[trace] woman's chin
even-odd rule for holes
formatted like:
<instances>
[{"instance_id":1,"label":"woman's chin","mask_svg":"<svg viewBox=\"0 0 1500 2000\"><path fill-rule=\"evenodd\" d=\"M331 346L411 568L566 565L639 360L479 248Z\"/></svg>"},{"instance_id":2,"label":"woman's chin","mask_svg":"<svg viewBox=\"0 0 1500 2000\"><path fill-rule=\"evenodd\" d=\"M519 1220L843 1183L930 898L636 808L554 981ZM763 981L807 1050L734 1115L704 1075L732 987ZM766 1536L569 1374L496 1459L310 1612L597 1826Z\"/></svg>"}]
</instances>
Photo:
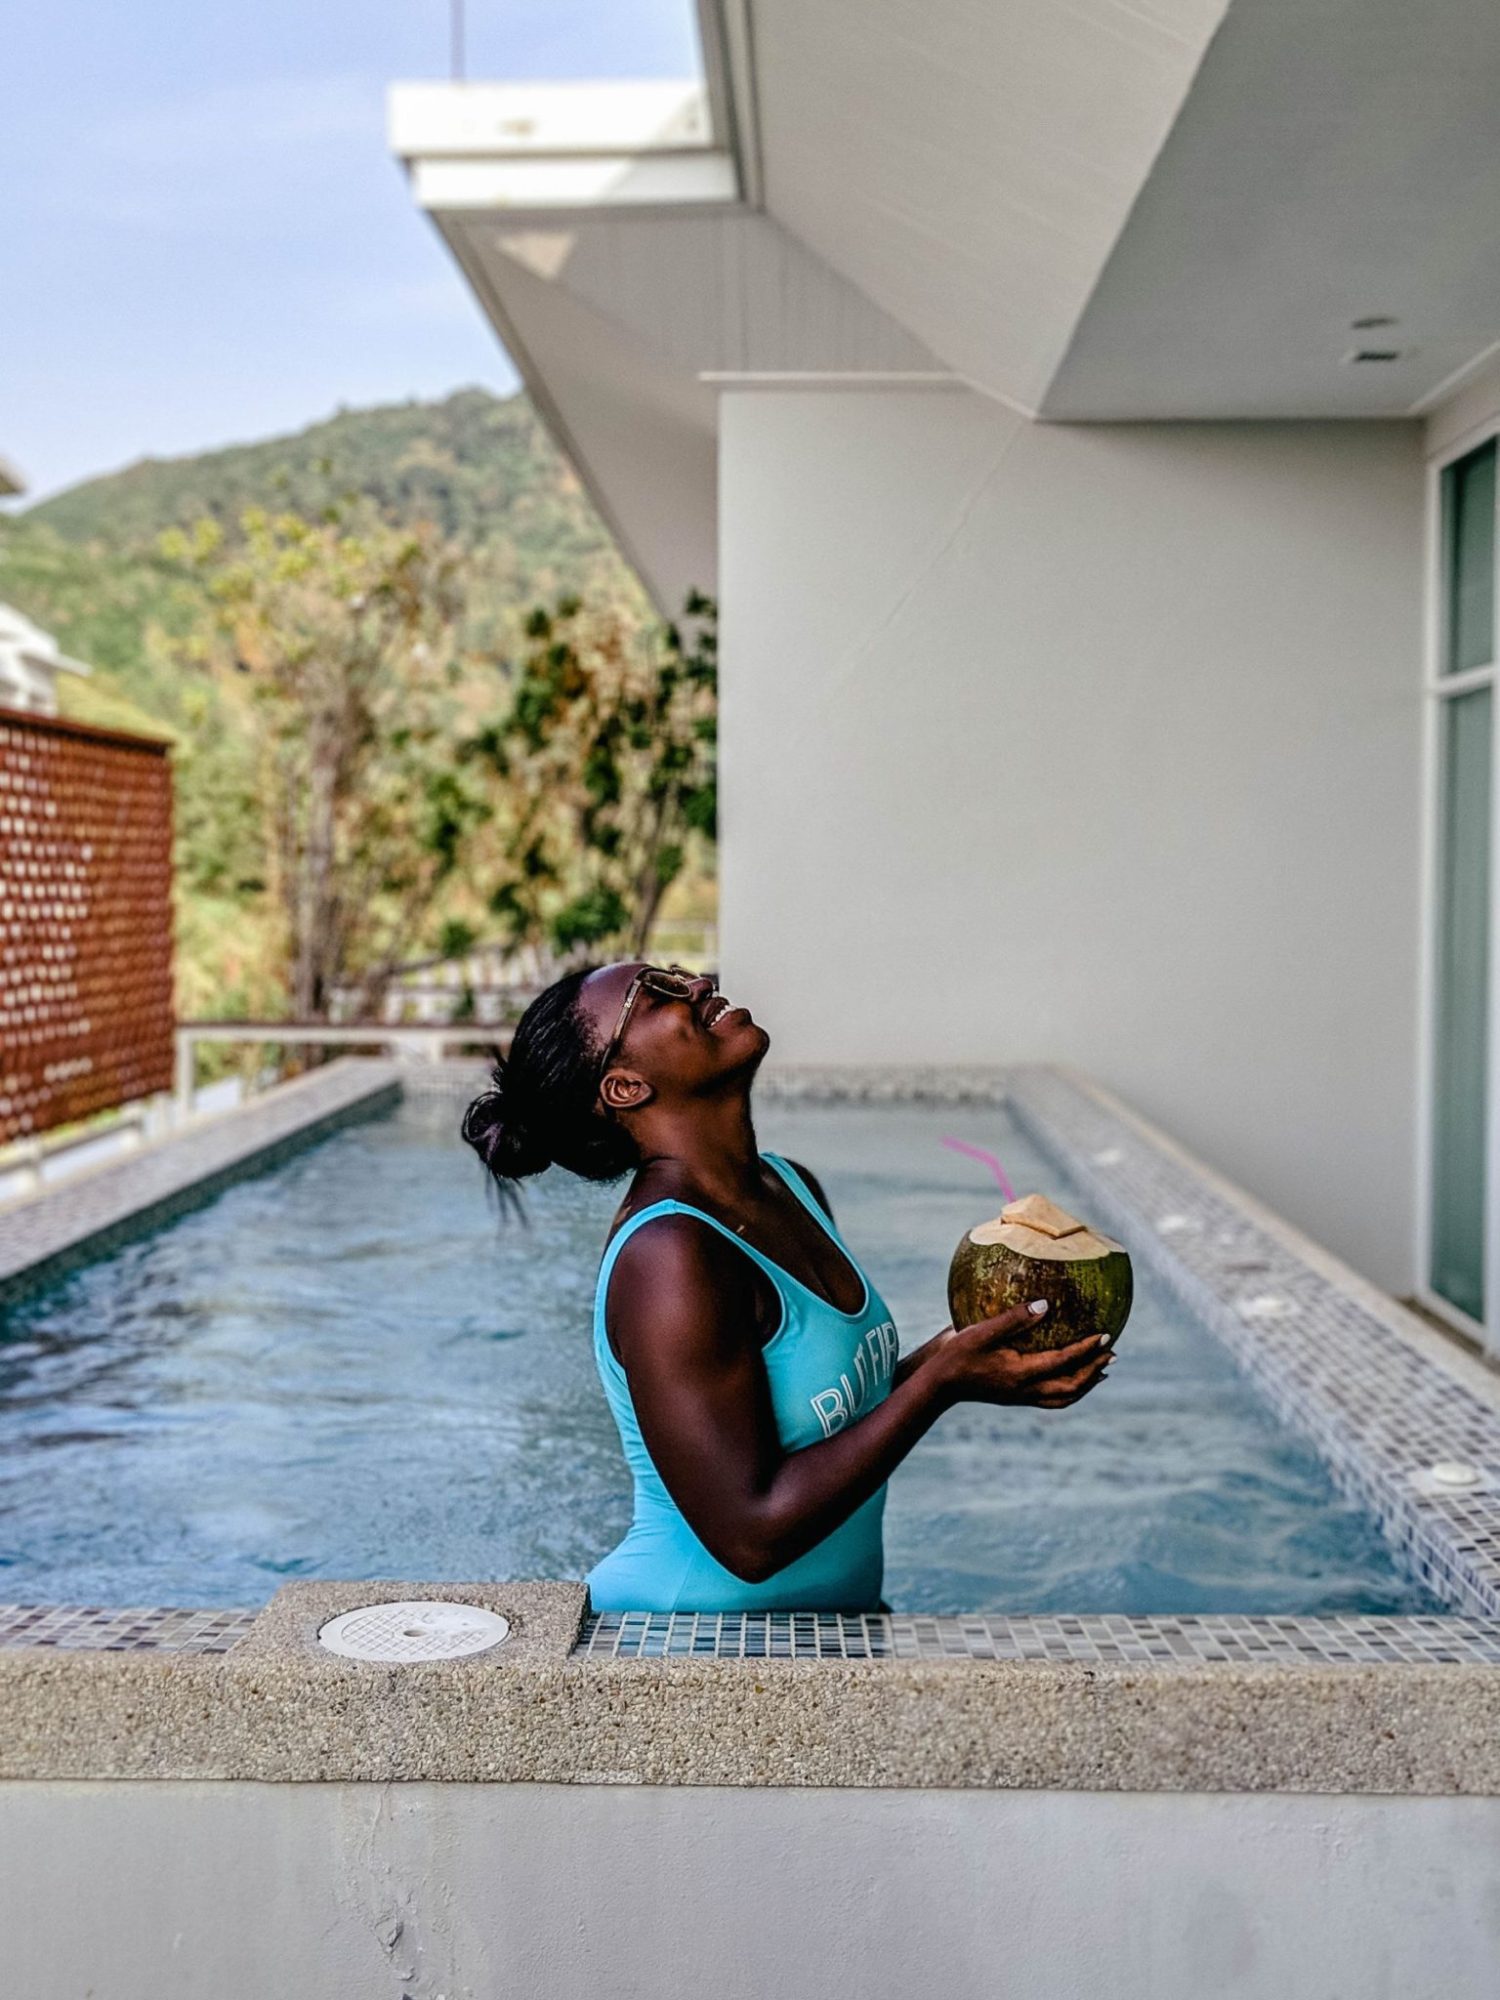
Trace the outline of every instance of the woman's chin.
<instances>
[{"instance_id":1,"label":"woman's chin","mask_svg":"<svg viewBox=\"0 0 1500 2000\"><path fill-rule=\"evenodd\" d=\"M736 1055L741 1055L747 1046L756 1045L763 1048L769 1045L769 1037L745 1007L730 1007L723 1013L710 1029L710 1033L733 1049Z\"/></svg>"},{"instance_id":2,"label":"woman's chin","mask_svg":"<svg viewBox=\"0 0 1500 2000\"><path fill-rule=\"evenodd\" d=\"M765 1055L771 1044L771 1038L764 1028L747 1016L744 1022L736 1026L729 1038L729 1057L736 1065L749 1062L758 1063Z\"/></svg>"}]
</instances>

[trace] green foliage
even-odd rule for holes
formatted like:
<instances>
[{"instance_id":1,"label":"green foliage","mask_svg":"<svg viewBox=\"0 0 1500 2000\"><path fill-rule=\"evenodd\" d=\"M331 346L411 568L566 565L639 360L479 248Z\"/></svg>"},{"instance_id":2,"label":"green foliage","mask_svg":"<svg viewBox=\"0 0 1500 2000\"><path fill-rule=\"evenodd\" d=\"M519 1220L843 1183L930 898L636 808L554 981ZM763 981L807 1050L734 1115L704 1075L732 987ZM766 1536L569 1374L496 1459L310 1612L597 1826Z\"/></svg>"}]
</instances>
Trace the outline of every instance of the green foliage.
<instances>
[{"instance_id":1,"label":"green foliage","mask_svg":"<svg viewBox=\"0 0 1500 2000\"><path fill-rule=\"evenodd\" d=\"M179 567L154 551L78 547L29 515L0 517L0 595L55 635L63 650L117 683L121 694L147 714L167 719L176 711L176 681L166 659L144 642L150 630L179 635L191 625L195 594Z\"/></svg>"},{"instance_id":2,"label":"green foliage","mask_svg":"<svg viewBox=\"0 0 1500 2000\"><path fill-rule=\"evenodd\" d=\"M553 916L548 927L549 943L564 957L581 948L589 948L623 938L631 927L632 912L617 887L596 883L561 907Z\"/></svg>"},{"instance_id":3,"label":"green foliage","mask_svg":"<svg viewBox=\"0 0 1500 2000\"><path fill-rule=\"evenodd\" d=\"M182 648L183 661L200 666L237 711L253 758L264 883L281 922L283 984L298 1018L323 1016L339 987L375 991L418 940L471 830L488 811L460 782L450 753L457 720L457 559L432 530L389 525L367 504L327 509L316 523L293 513L247 509L232 539L211 522L161 538L167 557L193 566L206 582L205 614Z\"/></svg>"},{"instance_id":4,"label":"green foliage","mask_svg":"<svg viewBox=\"0 0 1500 2000\"><path fill-rule=\"evenodd\" d=\"M467 923L461 920L450 919L441 926L438 943L438 955L444 959L458 959L466 955L478 941L478 933Z\"/></svg>"},{"instance_id":5,"label":"green foliage","mask_svg":"<svg viewBox=\"0 0 1500 2000\"><path fill-rule=\"evenodd\" d=\"M651 776L652 699L673 696L673 681L633 689L613 734L592 747L576 794L588 821L530 812L526 788L579 716L581 685L564 671L583 627L610 625L623 652L672 667L676 640L646 636L651 608L524 395L502 400L471 389L438 402L341 413L299 435L173 461L147 461L0 520L0 593L95 669L58 686L65 715L172 739L176 797L178 1010L185 1015L277 1015L296 1003L286 896L288 829L268 830L296 762L288 716L263 697L269 654L235 643L278 593L286 606L337 577L323 534L407 535L408 563L431 574L441 552L441 685L378 724L381 782L369 789L361 841L370 861L344 885L345 917L366 913L338 964L374 981L393 952L458 954L484 939L531 938L567 950L630 937L653 900L711 915L713 702L694 715L687 763L679 745ZM514 709L508 659L528 664L540 635L559 648L555 697L519 667ZM643 798L663 819L655 846L641 847L635 802ZM271 678L298 664L289 652Z\"/></svg>"},{"instance_id":6,"label":"green foliage","mask_svg":"<svg viewBox=\"0 0 1500 2000\"><path fill-rule=\"evenodd\" d=\"M693 841L702 849L716 837L716 606L695 592L684 610L688 636L675 624L637 635L615 615L567 598L533 611L525 624L529 647L514 672L508 711L474 734L464 748L464 762L486 770L506 796L509 812L489 906L516 942L549 947L563 957L606 945L642 952L665 893L684 871Z\"/></svg>"}]
</instances>

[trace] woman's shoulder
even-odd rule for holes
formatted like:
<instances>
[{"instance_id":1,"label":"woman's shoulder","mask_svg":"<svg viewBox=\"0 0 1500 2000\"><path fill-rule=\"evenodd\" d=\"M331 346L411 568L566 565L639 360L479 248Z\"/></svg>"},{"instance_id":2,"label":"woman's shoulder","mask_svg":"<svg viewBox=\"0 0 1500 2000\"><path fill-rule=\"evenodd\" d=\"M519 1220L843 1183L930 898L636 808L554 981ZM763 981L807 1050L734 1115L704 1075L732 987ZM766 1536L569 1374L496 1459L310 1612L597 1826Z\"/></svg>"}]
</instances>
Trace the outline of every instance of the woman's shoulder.
<instances>
[{"instance_id":1,"label":"woman's shoulder","mask_svg":"<svg viewBox=\"0 0 1500 2000\"><path fill-rule=\"evenodd\" d=\"M712 1264L719 1252L729 1250L716 1228L702 1226L709 1213L691 1200L692 1191L671 1162L653 1162L638 1171L614 1215L606 1238L605 1255L614 1252L613 1262L659 1270L668 1262L691 1264L706 1255Z\"/></svg>"},{"instance_id":2,"label":"woman's shoulder","mask_svg":"<svg viewBox=\"0 0 1500 2000\"><path fill-rule=\"evenodd\" d=\"M659 1325L666 1300L737 1338L748 1334L762 1345L784 1317L779 1287L768 1273L761 1254L742 1239L730 1222L700 1197L679 1162L663 1160L638 1171L612 1222L601 1272L601 1300L607 1284L611 1324L623 1316Z\"/></svg>"},{"instance_id":3,"label":"woman's shoulder","mask_svg":"<svg viewBox=\"0 0 1500 2000\"><path fill-rule=\"evenodd\" d=\"M625 1223L601 1274L600 1304L607 1298L607 1325L612 1347L621 1354L621 1336L656 1347L681 1348L708 1343L717 1348L748 1339L762 1345L765 1326L780 1319L777 1294L761 1271L750 1265L731 1234L703 1212L673 1204L654 1216L645 1208ZM630 1228L633 1219L645 1219L647 1226Z\"/></svg>"}]
</instances>

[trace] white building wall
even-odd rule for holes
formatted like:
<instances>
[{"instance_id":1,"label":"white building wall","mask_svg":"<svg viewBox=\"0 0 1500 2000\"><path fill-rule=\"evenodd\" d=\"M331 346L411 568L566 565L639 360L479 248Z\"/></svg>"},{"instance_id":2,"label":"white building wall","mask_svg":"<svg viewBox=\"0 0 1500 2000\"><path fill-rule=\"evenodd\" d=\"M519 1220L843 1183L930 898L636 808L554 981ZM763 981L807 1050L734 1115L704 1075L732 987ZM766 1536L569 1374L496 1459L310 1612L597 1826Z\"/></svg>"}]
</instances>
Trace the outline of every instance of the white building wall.
<instances>
[{"instance_id":1,"label":"white building wall","mask_svg":"<svg viewBox=\"0 0 1500 2000\"><path fill-rule=\"evenodd\" d=\"M1081 1067L1389 1288L1410 1288L1418 983L1423 471L1417 424L1033 425L967 391L745 391L724 395L721 432L722 770L722 959L728 988L763 1016L783 1061L1065 1061Z\"/></svg>"},{"instance_id":2,"label":"white building wall","mask_svg":"<svg viewBox=\"0 0 1500 2000\"><path fill-rule=\"evenodd\" d=\"M1482 1798L749 1789L450 1784L31 1783L0 1789L0 1911L6 1942L6 1993L43 2000L461 2000L513 1994L532 2000L677 2000L949 1995L959 2000L1375 2000L1492 2000L1500 1927L1494 1868L1500 1803Z\"/></svg>"}]
</instances>

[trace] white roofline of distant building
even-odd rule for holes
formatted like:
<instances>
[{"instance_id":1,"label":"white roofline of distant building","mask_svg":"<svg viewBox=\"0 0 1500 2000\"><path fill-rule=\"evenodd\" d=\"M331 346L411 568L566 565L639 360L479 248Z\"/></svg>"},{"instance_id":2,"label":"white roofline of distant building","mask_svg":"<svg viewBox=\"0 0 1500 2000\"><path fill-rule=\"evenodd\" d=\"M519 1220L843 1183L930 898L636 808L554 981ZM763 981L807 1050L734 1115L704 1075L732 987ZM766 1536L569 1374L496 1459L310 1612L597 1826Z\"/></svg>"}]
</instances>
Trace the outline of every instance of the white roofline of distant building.
<instances>
[{"instance_id":1,"label":"white roofline of distant building","mask_svg":"<svg viewBox=\"0 0 1500 2000\"><path fill-rule=\"evenodd\" d=\"M30 618L9 604L0 603L0 646L25 665L47 672L63 670L86 676L92 673L91 666L59 652L54 636L35 624Z\"/></svg>"}]
</instances>

